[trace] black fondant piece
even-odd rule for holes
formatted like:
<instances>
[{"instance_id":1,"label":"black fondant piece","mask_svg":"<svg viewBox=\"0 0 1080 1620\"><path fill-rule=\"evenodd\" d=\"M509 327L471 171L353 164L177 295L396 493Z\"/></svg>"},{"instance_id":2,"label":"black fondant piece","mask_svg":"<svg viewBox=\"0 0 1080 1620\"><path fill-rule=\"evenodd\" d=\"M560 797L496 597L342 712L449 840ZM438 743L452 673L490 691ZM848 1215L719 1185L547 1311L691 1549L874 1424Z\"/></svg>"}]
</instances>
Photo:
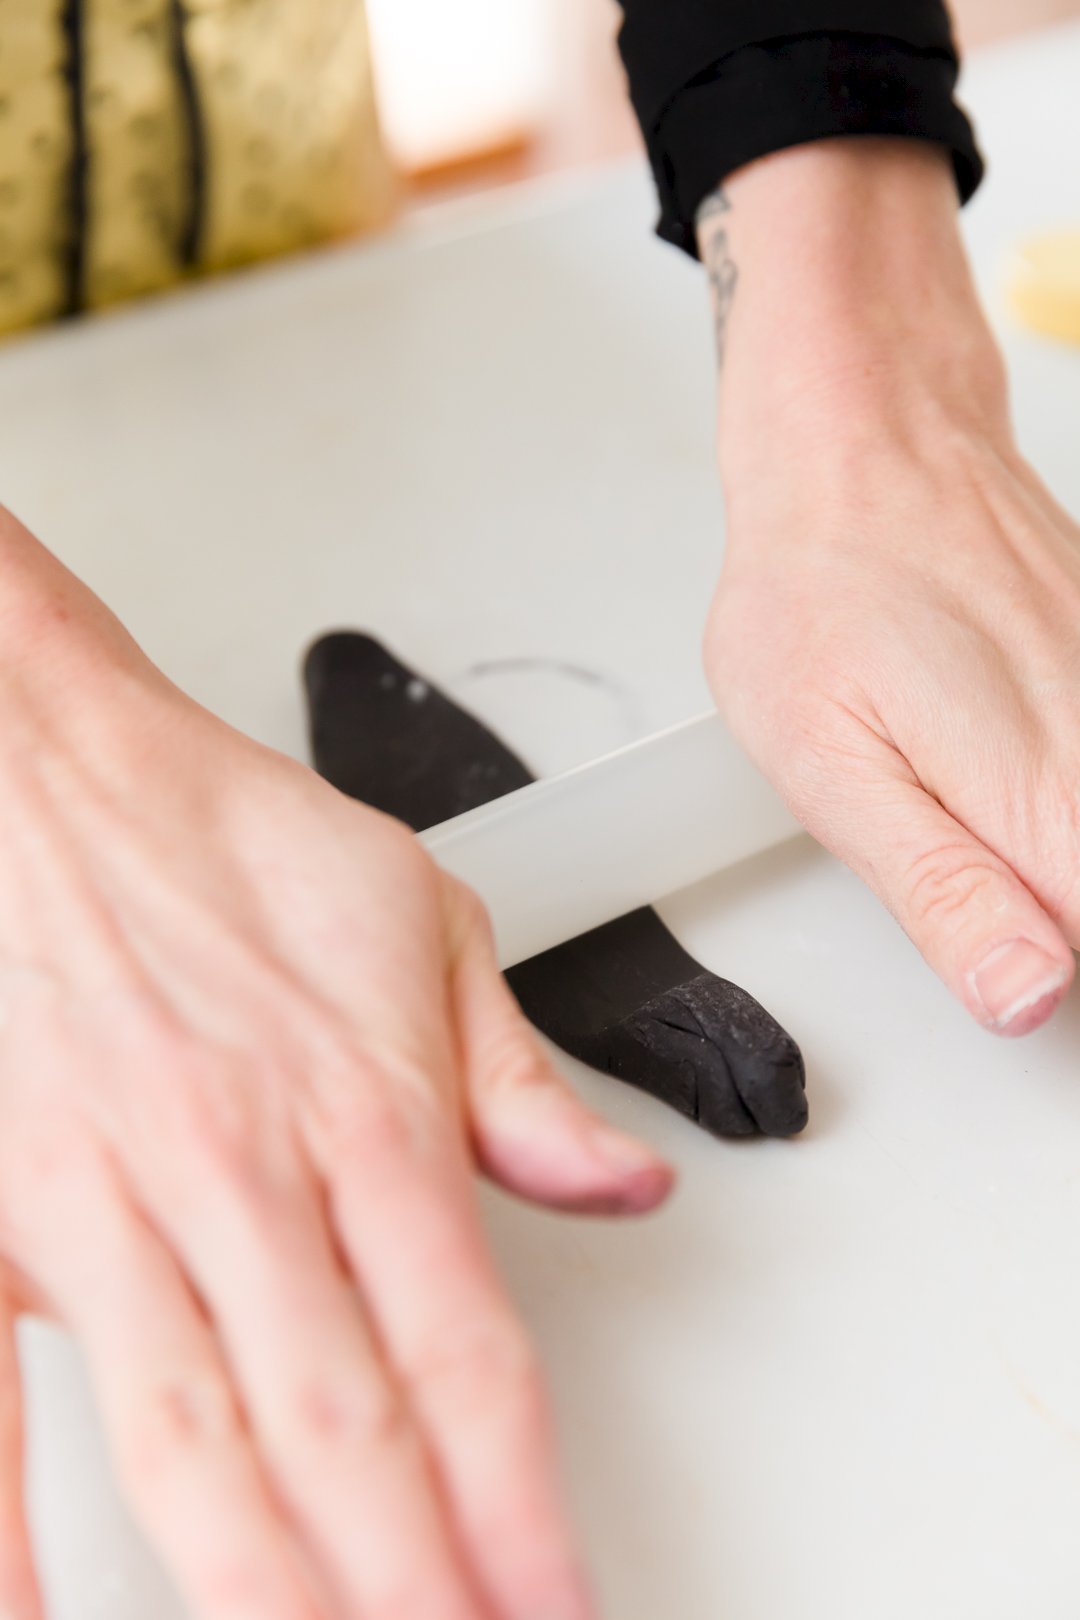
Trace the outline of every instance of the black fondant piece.
<instances>
[{"instance_id":1,"label":"black fondant piece","mask_svg":"<svg viewBox=\"0 0 1080 1620\"><path fill-rule=\"evenodd\" d=\"M735 985L706 971L683 949L653 909L645 908L572 940L510 970L506 976L527 1015L554 1042L580 1060L642 1088L719 1136L791 1136L804 1129L808 1119L803 1060L796 1044L755 999Z\"/></svg>"},{"instance_id":2,"label":"black fondant piece","mask_svg":"<svg viewBox=\"0 0 1080 1620\"><path fill-rule=\"evenodd\" d=\"M790 1136L802 1131L808 1118L803 1061L797 1045L765 1009L742 989L707 972L685 951L652 908L640 909L512 968L506 978L531 1022L570 1055L641 1088L721 1137ZM422 831L534 781L525 764L483 725L367 635L338 631L319 640L308 653L304 669L314 761L319 772L340 790Z\"/></svg>"},{"instance_id":3,"label":"black fondant piece","mask_svg":"<svg viewBox=\"0 0 1080 1620\"><path fill-rule=\"evenodd\" d=\"M401 663L372 637L344 630L320 638L307 653L304 668L313 759L318 772L342 792L398 818L418 833L535 781L525 765L482 724Z\"/></svg>"}]
</instances>

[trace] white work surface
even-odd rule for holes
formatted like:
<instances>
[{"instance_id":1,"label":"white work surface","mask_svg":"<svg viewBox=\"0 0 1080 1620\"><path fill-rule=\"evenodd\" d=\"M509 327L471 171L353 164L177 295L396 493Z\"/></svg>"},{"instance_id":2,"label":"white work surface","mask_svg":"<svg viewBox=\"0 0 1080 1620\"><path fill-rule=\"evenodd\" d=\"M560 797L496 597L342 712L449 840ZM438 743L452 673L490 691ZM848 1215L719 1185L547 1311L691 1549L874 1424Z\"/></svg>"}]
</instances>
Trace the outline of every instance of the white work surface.
<instances>
[{"instance_id":1,"label":"white work surface","mask_svg":"<svg viewBox=\"0 0 1080 1620\"><path fill-rule=\"evenodd\" d=\"M701 960L752 988L804 1044L814 1123L797 1144L720 1145L640 1095L575 1070L587 1097L670 1152L683 1174L669 1212L638 1229L553 1220L491 1198L493 1240L552 1371L578 1515L611 1620L1075 1620L1080 1610L1080 1004L1026 1043L997 1043L967 1022L867 893L843 870L802 841L665 904L664 914ZM710 335L699 274L647 236L653 200L637 168L460 211L371 247L349 248L9 346L0 355L0 493L116 607L166 670L208 704L269 742L303 753L297 658L309 637L337 623L365 624L500 725L548 772L697 712L706 702L696 649L723 535L713 464ZM33 1501L53 1620L176 1620L181 1612L117 1508L74 1357L60 1336L38 1328L27 1335L33 1398ZM1080 28L982 56L966 79L994 175L966 222L989 297L1007 244L1032 227L1080 220ZM1006 330L1023 442L1060 496L1080 512L1080 356Z\"/></svg>"}]
</instances>

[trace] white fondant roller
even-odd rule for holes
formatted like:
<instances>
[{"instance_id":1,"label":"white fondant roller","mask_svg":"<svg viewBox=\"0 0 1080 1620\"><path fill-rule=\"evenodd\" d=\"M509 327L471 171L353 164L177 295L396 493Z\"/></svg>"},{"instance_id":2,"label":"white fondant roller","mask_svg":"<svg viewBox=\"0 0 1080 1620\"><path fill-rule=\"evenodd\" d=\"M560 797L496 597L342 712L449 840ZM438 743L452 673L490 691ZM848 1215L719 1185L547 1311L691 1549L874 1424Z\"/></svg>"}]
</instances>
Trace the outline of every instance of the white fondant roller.
<instances>
[{"instance_id":1,"label":"white fondant roller","mask_svg":"<svg viewBox=\"0 0 1080 1620\"><path fill-rule=\"evenodd\" d=\"M478 891L492 912L502 966L514 964L795 836L801 829L769 784L749 761L718 716L709 713L560 776L541 781L430 830L422 840L441 865Z\"/></svg>"}]
</instances>

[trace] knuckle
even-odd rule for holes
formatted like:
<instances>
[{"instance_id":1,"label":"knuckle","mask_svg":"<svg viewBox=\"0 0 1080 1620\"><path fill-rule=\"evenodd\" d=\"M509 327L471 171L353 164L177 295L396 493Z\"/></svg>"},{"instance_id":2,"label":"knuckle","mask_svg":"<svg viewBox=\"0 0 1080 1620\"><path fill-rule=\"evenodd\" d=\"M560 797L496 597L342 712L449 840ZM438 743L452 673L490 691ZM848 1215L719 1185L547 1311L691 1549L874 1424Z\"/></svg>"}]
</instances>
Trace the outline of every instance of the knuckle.
<instances>
[{"instance_id":1,"label":"knuckle","mask_svg":"<svg viewBox=\"0 0 1080 1620\"><path fill-rule=\"evenodd\" d=\"M486 939L493 939L493 930L488 908L477 892L459 879L447 878L453 900L468 928L480 934Z\"/></svg>"},{"instance_id":2,"label":"knuckle","mask_svg":"<svg viewBox=\"0 0 1080 1620\"><path fill-rule=\"evenodd\" d=\"M404 884L418 886L421 890L427 889L433 898L438 892L439 868L417 837L403 822L387 817L382 834L384 841L382 851L386 863L393 866L398 880Z\"/></svg>"},{"instance_id":3,"label":"knuckle","mask_svg":"<svg viewBox=\"0 0 1080 1620\"><path fill-rule=\"evenodd\" d=\"M394 1451L413 1443L414 1435L405 1401L392 1384L382 1383L361 1395L353 1388L343 1388L326 1378L313 1378L300 1386L288 1404L286 1422L290 1445L302 1453L321 1456L343 1453Z\"/></svg>"},{"instance_id":4,"label":"knuckle","mask_svg":"<svg viewBox=\"0 0 1080 1620\"><path fill-rule=\"evenodd\" d=\"M308 1089L308 1121L320 1143L319 1157L334 1188L395 1186L406 1168L446 1152L453 1142L452 1117L447 1107L446 1090L438 1075L416 1055L389 1051L377 1054L358 1052L351 1066L328 1080L322 1076Z\"/></svg>"},{"instance_id":5,"label":"knuckle","mask_svg":"<svg viewBox=\"0 0 1080 1620\"><path fill-rule=\"evenodd\" d=\"M189 1110L188 1127L188 1142L202 1170L231 1185L246 1188L253 1175L255 1161L252 1146L253 1132L249 1129L237 1128L237 1123L215 1108L195 1105Z\"/></svg>"},{"instance_id":6,"label":"knuckle","mask_svg":"<svg viewBox=\"0 0 1080 1620\"><path fill-rule=\"evenodd\" d=\"M440 872L445 912L451 923L452 952L457 957L468 944L481 946L485 954L495 952L495 934L489 911L485 903L477 892L459 879Z\"/></svg>"},{"instance_id":7,"label":"knuckle","mask_svg":"<svg viewBox=\"0 0 1080 1620\"><path fill-rule=\"evenodd\" d=\"M68 1253L68 1236L73 1224L86 1220L86 1211L97 1207L103 1193L111 1191L111 1174L98 1145L79 1127L50 1113L30 1129L17 1131L5 1145L0 1166L0 1251L4 1264L4 1281L19 1294L19 1282L41 1282L45 1277L55 1280L57 1255ZM64 1247L57 1251L58 1239Z\"/></svg>"},{"instance_id":8,"label":"knuckle","mask_svg":"<svg viewBox=\"0 0 1080 1620\"><path fill-rule=\"evenodd\" d=\"M4 1154L4 1174L0 1188L0 1208L5 1216L14 1216L29 1204L62 1207L68 1202L72 1189L83 1188L91 1174L97 1175L99 1160L89 1138L72 1121L59 1119L52 1112L43 1119L17 1131L17 1152ZM7 1141L5 1150L16 1144Z\"/></svg>"},{"instance_id":9,"label":"knuckle","mask_svg":"<svg viewBox=\"0 0 1080 1620\"><path fill-rule=\"evenodd\" d=\"M206 1200L223 1194L261 1219L269 1214L276 1200L296 1183L297 1161L289 1107L283 1105L284 1081L268 1066L238 1063L204 1056L197 1072L187 1070L178 1082L176 1095L167 1110L151 1160L155 1174L180 1205L205 1207Z\"/></svg>"},{"instance_id":10,"label":"knuckle","mask_svg":"<svg viewBox=\"0 0 1080 1620\"><path fill-rule=\"evenodd\" d=\"M457 1407L487 1405L499 1399L531 1404L540 1403L543 1387L538 1361L526 1333L515 1323L495 1320L489 1323L458 1326L441 1335L435 1335L410 1368L411 1381L423 1397Z\"/></svg>"},{"instance_id":11,"label":"knuckle","mask_svg":"<svg viewBox=\"0 0 1080 1620\"><path fill-rule=\"evenodd\" d=\"M920 929L943 930L951 934L958 932L980 899L998 884L998 875L993 869L974 858L969 844L939 846L916 857L903 875L907 909L911 922Z\"/></svg>"},{"instance_id":12,"label":"knuckle","mask_svg":"<svg viewBox=\"0 0 1080 1620\"><path fill-rule=\"evenodd\" d=\"M359 1086L354 1094L341 1096L325 1114L324 1125L328 1136L331 1179L339 1175L353 1180L358 1176L366 1182L379 1172L394 1174L411 1148L412 1133L402 1111L384 1080L380 1088Z\"/></svg>"},{"instance_id":13,"label":"knuckle","mask_svg":"<svg viewBox=\"0 0 1080 1620\"><path fill-rule=\"evenodd\" d=\"M520 1026L516 1018L506 1027L490 1033L481 1049L480 1060L488 1084L492 1090L500 1093L559 1089L559 1082L529 1032Z\"/></svg>"},{"instance_id":14,"label":"knuckle","mask_svg":"<svg viewBox=\"0 0 1080 1620\"><path fill-rule=\"evenodd\" d=\"M239 1437L239 1420L232 1394L224 1380L213 1372L186 1372L157 1385L121 1420L118 1449L123 1472L141 1495L154 1495L167 1482L199 1460L221 1451Z\"/></svg>"},{"instance_id":15,"label":"knuckle","mask_svg":"<svg viewBox=\"0 0 1080 1620\"><path fill-rule=\"evenodd\" d=\"M866 769L871 735L862 719L835 702L824 700L818 691L804 687L769 718L783 758L792 760L791 779L794 785L818 792L822 784L831 782L841 768L847 777L857 776Z\"/></svg>"},{"instance_id":16,"label":"knuckle","mask_svg":"<svg viewBox=\"0 0 1080 1620\"><path fill-rule=\"evenodd\" d=\"M178 1200L188 1208L228 1210L232 1222L239 1222L242 1227L267 1220L271 1212L271 1190L269 1178L255 1146L257 1138L253 1131L245 1135L233 1131L220 1120L208 1115L192 1121L192 1129L187 1142L189 1153L177 1159Z\"/></svg>"}]
</instances>

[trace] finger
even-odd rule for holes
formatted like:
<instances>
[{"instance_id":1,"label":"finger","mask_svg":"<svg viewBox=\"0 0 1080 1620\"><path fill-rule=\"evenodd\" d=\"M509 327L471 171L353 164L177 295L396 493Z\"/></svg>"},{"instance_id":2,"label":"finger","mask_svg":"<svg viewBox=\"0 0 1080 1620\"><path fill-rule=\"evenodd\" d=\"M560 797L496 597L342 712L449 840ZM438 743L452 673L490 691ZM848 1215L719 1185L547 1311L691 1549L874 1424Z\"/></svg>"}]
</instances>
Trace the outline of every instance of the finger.
<instances>
[{"instance_id":1,"label":"finger","mask_svg":"<svg viewBox=\"0 0 1080 1620\"><path fill-rule=\"evenodd\" d=\"M86 1354L119 1474L134 1511L164 1558L200 1620L325 1620L325 1611L315 1605L289 1529L273 1502L216 1340L176 1261L126 1200L105 1166L87 1167L68 1176L66 1190L79 1219L80 1243L70 1244L70 1231L49 1246L42 1277Z\"/></svg>"},{"instance_id":2,"label":"finger","mask_svg":"<svg viewBox=\"0 0 1080 1620\"><path fill-rule=\"evenodd\" d=\"M282 1154L272 1174L252 1156L250 1147L204 1136L188 1145L183 1159L198 1179L198 1197L185 1207L163 1207L160 1219L173 1221L177 1242L221 1333L276 1493L344 1613L372 1620L488 1620L476 1600L417 1427L370 1334L355 1286L343 1271L325 1219L322 1198L298 1150L290 1168ZM385 1239L393 1251L399 1236L391 1231Z\"/></svg>"},{"instance_id":3,"label":"finger","mask_svg":"<svg viewBox=\"0 0 1080 1620\"><path fill-rule=\"evenodd\" d=\"M918 785L891 764L872 781L864 780L857 794L849 777L846 802L820 808L821 828L811 827L829 847L862 876L891 910L931 966L980 1023L995 1034L1023 1036L1046 1021L1062 999L1074 975L1074 957L1059 928L1009 866L968 831Z\"/></svg>"},{"instance_id":4,"label":"finger","mask_svg":"<svg viewBox=\"0 0 1080 1620\"><path fill-rule=\"evenodd\" d=\"M498 969L490 926L484 910L471 895L467 897L469 924L458 951L452 985L453 1010L458 1028L474 1147L480 1167L503 1187L543 1205L582 1212L641 1213L654 1209L669 1195L675 1172L648 1147L605 1123L583 1105L547 1058Z\"/></svg>"},{"instance_id":5,"label":"finger","mask_svg":"<svg viewBox=\"0 0 1080 1620\"><path fill-rule=\"evenodd\" d=\"M497 1620L589 1620L593 1613L585 1581L569 1536L557 1482L551 1423L535 1358L494 1274L477 1216L466 1151L445 1121L429 1120L426 1127L384 1120L375 1130L364 1124L341 1130L327 1171L335 1221L384 1343L400 1372L412 1406L420 1416L462 1539Z\"/></svg>"},{"instance_id":6,"label":"finger","mask_svg":"<svg viewBox=\"0 0 1080 1620\"><path fill-rule=\"evenodd\" d=\"M45 1620L35 1571L24 1498L24 1455L23 1392L17 1347L17 1308L6 1290L0 1290L0 1615L6 1620Z\"/></svg>"}]
</instances>

